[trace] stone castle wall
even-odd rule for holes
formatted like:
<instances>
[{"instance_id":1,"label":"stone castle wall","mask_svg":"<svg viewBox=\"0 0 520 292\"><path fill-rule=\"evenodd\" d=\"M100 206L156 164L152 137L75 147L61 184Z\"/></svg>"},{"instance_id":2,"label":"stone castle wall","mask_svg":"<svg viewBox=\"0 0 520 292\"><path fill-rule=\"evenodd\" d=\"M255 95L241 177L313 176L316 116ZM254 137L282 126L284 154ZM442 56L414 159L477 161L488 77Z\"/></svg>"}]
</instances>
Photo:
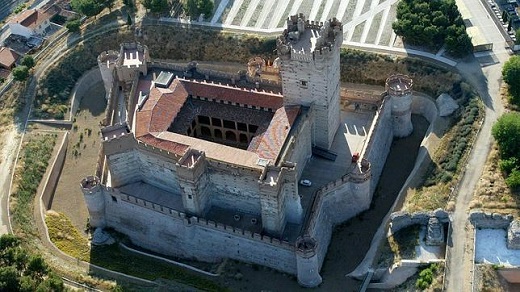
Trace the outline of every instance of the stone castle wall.
<instances>
[{"instance_id":1,"label":"stone castle wall","mask_svg":"<svg viewBox=\"0 0 520 292\"><path fill-rule=\"evenodd\" d=\"M379 163L386 161L391 145L393 138L393 131L391 117L391 108L389 100L385 98L374 118L367 136L368 137L365 143L365 147L361 154L361 157L366 159L372 163L371 168L371 173L372 177L370 189L370 195L374 192L378 182L384 166L384 163Z\"/></svg>"},{"instance_id":2,"label":"stone castle wall","mask_svg":"<svg viewBox=\"0 0 520 292\"><path fill-rule=\"evenodd\" d=\"M132 242L143 247L163 254L183 257L189 255L199 260L212 262L221 260L225 258L229 258L270 267L287 273L296 274L296 259L293 245L275 238L266 236L196 217L188 217L183 213L129 196L120 193L113 189L109 189L104 192L107 220L107 225L129 236Z\"/></svg>"}]
</instances>

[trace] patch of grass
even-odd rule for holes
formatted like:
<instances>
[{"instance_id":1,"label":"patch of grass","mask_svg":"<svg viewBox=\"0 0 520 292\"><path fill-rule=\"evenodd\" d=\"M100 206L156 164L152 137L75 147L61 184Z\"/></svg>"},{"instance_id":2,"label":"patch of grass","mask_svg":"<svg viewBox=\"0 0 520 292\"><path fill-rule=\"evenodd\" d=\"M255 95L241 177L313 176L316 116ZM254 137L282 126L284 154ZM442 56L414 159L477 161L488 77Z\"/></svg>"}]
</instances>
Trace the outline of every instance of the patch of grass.
<instances>
[{"instance_id":1,"label":"patch of grass","mask_svg":"<svg viewBox=\"0 0 520 292\"><path fill-rule=\"evenodd\" d=\"M83 261L90 261L90 247L87 239L76 229L68 218L62 213L50 211L46 215L45 220L48 230L50 239L60 250L73 257Z\"/></svg>"},{"instance_id":2,"label":"patch of grass","mask_svg":"<svg viewBox=\"0 0 520 292\"><path fill-rule=\"evenodd\" d=\"M116 244L108 246L92 246L90 258L92 263L103 267L112 270L150 280L165 279L174 280L205 291L228 291L228 289L221 286L210 280L175 266L143 256L132 253L121 248Z\"/></svg>"},{"instance_id":3,"label":"patch of grass","mask_svg":"<svg viewBox=\"0 0 520 292\"><path fill-rule=\"evenodd\" d=\"M177 281L204 291L225 291L227 290L210 280L173 265L143 256L135 254L121 248L116 244L108 246L90 246L87 239L73 226L71 222L64 214L51 211L47 213L45 219L51 240L59 249L67 254L80 260L89 262L105 268L153 281L162 278Z\"/></svg>"},{"instance_id":4,"label":"patch of grass","mask_svg":"<svg viewBox=\"0 0 520 292\"><path fill-rule=\"evenodd\" d=\"M411 225L407 227L400 230L394 234L388 237L383 241L383 245L381 248L381 255L377 266L383 267L387 267L403 259L412 259L416 256L415 252L415 248L419 243L419 232L421 227L418 225Z\"/></svg>"},{"instance_id":5,"label":"patch of grass","mask_svg":"<svg viewBox=\"0 0 520 292\"><path fill-rule=\"evenodd\" d=\"M454 125L443 137L437 151L433 156L431 165L424 179L423 186L416 189L409 190L404 205L404 209L410 212L422 210L434 210L438 208L446 208L452 192L455 187L462 171L463 162L469 157L471 146L477 135L481 120L483 119L484 111L482 103L476 96L472 95L463 102L461 107L452 117Z\"/></svg>"},{"instance_id":6,"label":"patch of grass","mask_svg":"<svg viewBox=\"0 0 520 292\"><path fill-rule=\"evenodd\" d=\"M409 57L391 57L387 55L370 53L352 49L341 49L341 81L345 82L384 85L386 80L390 74L399 73L408 75L413 77L415 90L426 93L435 97L442 93L449 92L452 90L453 84L459 84L461 80L461 76L457 73L445 69L430 63Z\"/></svg>"},{"instance_id":7,"label":"patch of grass","mask_svg":"<svg viewBox=\"0 0 520 292\"><path fill-rule=\"evenodd\" d=\"M421 271L410 278L402 284L389 291L395 292L408 291L442 291L443 287L444 263L435 263L423 267ZM417 286L418 281L420 283L421 287ZM426 284L426 281L429 281L429 284ZM426 286L426 288L422 288Z\"/></svg>"},{"instance_id":8,"label":"patch of grass","mask_svg":"<svg viewBox=\"0 0 520 292\"><path fill-rule=\"evenodd\" d=\"M57 134L36 134L28 139L28 141L24 142L22 154L16 170L15 180L16 188L12 195L11 205L13 225L17 235L23 238L27 234L35 234L35 230L33 220L33 209L32 202L36 193L41 180L47 168L49 160L53 151L57 138Z\"/></svg>"}]
</instances>

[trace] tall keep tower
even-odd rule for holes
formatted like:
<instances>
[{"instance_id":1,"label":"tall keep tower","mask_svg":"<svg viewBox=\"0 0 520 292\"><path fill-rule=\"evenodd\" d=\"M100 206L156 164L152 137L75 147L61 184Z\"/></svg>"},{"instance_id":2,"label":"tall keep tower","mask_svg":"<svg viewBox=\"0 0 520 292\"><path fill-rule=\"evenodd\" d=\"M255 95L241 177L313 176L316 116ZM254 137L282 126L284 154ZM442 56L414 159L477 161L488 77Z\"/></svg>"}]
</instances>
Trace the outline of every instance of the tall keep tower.
<instances>
[{"instance_id":1,"label":"tall keep tower","mask_svg":"<svg viewBox=\"0 0 520 292\"><path fill-rule=\"evenodd\" d=\"M413 126L411 120L411 114L412 92L413 80L408 76L401 74L397 74L389 77L386 81L385 88L391 100L391 114L394 137L405 137L411 134L413 130Z\"/></svg>"},{"instance_id":2,"label":"tall keep tower","mask_svg":"<svg viewBox=\"0 0 520 292\"><path fill-rule=\"evenodd\" d=\"M101 74L105 89L107 99L113 86L114 78L114 72L119 54L118 52L111 50L100 53L97 59L98 64Z\"/></svg>"},{"instance_id":3,"label":"tall keep tower","mask_svg":"<svg viewBox=\"0 0 520 292\"><path fill-rule=\"evenodd\" d=\"M287 27L277 41L277 49L280 62L280 70L284 100L284 105L299 105L310 106L314 112L313 145L329 149L339 126L340 116L339 98L340 94L340 49L343 39L342 23L335 18L324 23L305 20L304 16L300 14L288 18Z\"/></svg>"}]
</instances>

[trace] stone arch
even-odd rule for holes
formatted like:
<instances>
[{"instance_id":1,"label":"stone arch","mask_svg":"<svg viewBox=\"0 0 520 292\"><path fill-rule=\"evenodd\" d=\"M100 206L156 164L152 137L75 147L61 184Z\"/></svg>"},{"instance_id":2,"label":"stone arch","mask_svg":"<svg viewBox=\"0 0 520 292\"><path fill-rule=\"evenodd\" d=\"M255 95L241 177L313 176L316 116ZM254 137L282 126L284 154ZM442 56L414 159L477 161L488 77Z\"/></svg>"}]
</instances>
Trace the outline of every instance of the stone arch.
<instances>
[{"instance_id":1,"label":"stone arch","mask_svg":"<svg viewBox=\"0 0 520 292\"><path fill-rule=\"evenodd\" d=\"M219 129L214 129L214 137L217 139L223 139L223 135L221 130Z\"/></svg>"},{"instance_id":2,"label":"stone arch","mask_svg":"<svg viewBox=\"0 0 520 292\"><path fill-rule=\"evenodd\" d=\"M237 140L236 134L232 131L226 131L226 140L236 142Z\"/></svg>"},{"instance_id":3,"label":"stone arch","mask_svg":"<svg viewBox=\"0 0 520 292\"><path fill-rule=\"evenodd\" d=\"M247 144L248 142L248 138L246 134L241 133L239 136L239 139L240 143L245 143Z\"/></svg>"},{"instance_id":4,"label":"stone arch","mask_svg":"<svg viewBox=\"0 0 520 292\"><path fill-rule=\"evenodd\" d=\"M200 128L201 132L201 136L211 137L211 132L210 128L205 126L201 126Z\"/></svg>"}]
</instances>

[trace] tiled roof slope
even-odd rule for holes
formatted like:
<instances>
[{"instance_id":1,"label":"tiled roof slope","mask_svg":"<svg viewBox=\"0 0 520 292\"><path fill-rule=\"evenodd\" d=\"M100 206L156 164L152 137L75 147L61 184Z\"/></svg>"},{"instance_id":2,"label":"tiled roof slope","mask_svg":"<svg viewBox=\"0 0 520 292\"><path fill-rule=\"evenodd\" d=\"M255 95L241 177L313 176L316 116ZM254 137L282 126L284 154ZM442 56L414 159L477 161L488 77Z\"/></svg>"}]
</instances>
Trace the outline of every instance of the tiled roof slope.
<instances>
[{"instance_id":1,"label":"tiled roof slope","mask_svg":"<svg viewBox=\"0 0 520 292\"><path fill-rule=\"evenodd\" d=\"M136 115L135 137L142 142L178 155L183 155L187 149L191 146L199 150L206 151L207 157L236 163L240 161L250 164L256 159L250 158L240 158L239 156L250 155L255 152L258 157L275 160L284 144L286 138L300 110L300 106L283 107L283 96L279 94L261 92L202 82L192 81L181 79L175 79L168 88L161 88L153 87L148 94L148 98ZM267 130L262 134L256 137L247 151L206 141L197 142L198 139L168 132L167 131L189 96L203 98L208 100L223 101L239 104L243 106L269 109L274 110L275 114ZM222 147L222 152L215 151L217 147ZM236 152L234 158L232 152ZM223 152L227 155L219 155Z\"/></svg>"}]
</instances>

